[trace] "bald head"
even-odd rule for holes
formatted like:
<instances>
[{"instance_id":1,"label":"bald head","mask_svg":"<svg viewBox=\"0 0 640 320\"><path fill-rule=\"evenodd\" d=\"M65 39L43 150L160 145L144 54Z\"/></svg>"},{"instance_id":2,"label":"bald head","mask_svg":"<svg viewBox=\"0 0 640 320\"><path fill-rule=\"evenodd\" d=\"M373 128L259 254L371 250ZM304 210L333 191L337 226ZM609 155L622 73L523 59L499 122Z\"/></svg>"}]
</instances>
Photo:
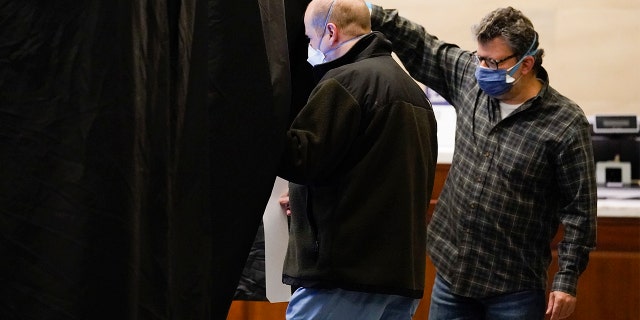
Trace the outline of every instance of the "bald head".
<instances>
[{"instance_id":1,"label":"bald head","mask_svg":"<svg viewBox=\"0 0 640 320\"><path fill-rule=\"evenodd\" d=\"M309 4L305 13L305 20L309 19L313 28L320 34L322 33L326 23L334 23L341 31L346 36L356 36L371 32L371 20L369 10L363 0L312 0Z\"/></svg>"}]
</instances>

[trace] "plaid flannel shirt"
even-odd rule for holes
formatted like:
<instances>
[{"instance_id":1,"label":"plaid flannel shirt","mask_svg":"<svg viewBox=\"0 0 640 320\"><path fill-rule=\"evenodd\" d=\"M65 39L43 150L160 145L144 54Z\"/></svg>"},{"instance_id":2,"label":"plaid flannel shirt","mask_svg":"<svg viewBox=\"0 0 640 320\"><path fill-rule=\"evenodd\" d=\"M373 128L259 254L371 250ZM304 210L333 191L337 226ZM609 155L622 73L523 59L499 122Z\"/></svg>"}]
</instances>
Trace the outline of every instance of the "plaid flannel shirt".
<instances>
[{"instance_id":1,"label":"plaid flannel shirt","mask_svg":"<svg viewBox=\"0 0 640 320\"><path fill-rule=\"evenodd\" d=\"M546 71L542 68L537 75L544 88L503 120L500 114L499 101L486 95L477 85L472 53L440 40L426 32L423 27L399 16L396 10L386 10L374 5L372 13L373 29L383 32L393 43L393 50L413 77L437 92L453 105L457 114L455 149L451 168L428 229L428 251L439 274L451 284L452 291L459 295L477 298L525 290L546 289L547 271L551 261L551 243L560 225L564 225L564 237L558 245L559 269L554 278L551 290L576 295L577 279L587 266L590 251L594 249L596 237L596 181L589 123L579 106L550 87Z\"/></svg>"}]
</instances>

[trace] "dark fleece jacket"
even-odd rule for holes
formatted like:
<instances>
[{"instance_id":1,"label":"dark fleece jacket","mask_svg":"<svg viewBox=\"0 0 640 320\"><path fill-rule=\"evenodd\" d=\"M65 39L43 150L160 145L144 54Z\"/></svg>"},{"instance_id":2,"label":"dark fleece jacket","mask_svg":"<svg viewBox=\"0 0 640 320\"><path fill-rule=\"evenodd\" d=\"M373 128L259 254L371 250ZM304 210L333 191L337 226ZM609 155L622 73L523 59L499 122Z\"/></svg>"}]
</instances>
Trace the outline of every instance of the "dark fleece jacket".
<instances>
[{"instance_id":1,"label":"dark fleece jacket","mask_svg":"<svg viewBox=\"0 0 640 320\"><path fill-rule=\"evenodd\" d=\"M380 33L374 32L363 37L342 57L313 68L319 82L289 130L280 175L290 181L290 197L292 213L289 244L284 269L283 281L294 286L343 289L376 293L394 294L417 298L423 297L426 254L426 212L432 189L437 153L436 122L432 108L423 91L392 58L390 42Z\"/></svg>"}]
</instances>

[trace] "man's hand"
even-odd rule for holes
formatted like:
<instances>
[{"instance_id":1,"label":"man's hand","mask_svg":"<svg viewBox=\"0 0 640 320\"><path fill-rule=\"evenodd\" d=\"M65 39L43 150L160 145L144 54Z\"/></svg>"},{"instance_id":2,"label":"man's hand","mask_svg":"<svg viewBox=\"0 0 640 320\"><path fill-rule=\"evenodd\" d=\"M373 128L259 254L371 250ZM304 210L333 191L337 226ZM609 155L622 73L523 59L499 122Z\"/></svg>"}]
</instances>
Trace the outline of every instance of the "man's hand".
<instances>
[{"instance_id":1,"label":"man's hand","mask_svg":"<svg viewBox=\"0 0 640 320\"><path fill-rule=\"evenodd\" d=\"M569 294L562 292L558 291L554 291L549 294L548 306L546 312L547 315L551 315L550 320L557 320L566 318L570 316L573 312L576 304L577 298Z\"/></svg>"},{"instance_id":2,"label":"man's hand","mask_svg":"<svg viewBox=\"0 0 640 320\"><path fill-rule=\"evenodd\" d=\"M286 193L282 194L279 198L279 203L283 210L286 214L288 216L292 215L291 214L290 206L289 201L289 195L288 190Z\"/></svg>"}]
</instances>

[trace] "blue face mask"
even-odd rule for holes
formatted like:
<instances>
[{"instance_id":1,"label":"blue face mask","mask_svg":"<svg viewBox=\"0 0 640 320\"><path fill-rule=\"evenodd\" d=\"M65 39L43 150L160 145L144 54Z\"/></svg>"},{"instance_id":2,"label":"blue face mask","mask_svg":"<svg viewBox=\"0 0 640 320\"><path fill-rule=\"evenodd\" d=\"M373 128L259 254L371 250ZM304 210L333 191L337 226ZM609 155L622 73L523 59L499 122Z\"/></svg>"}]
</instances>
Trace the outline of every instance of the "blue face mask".
<instances>
[{"instance_id":1,"label":"blue face mask","mask_svg":"<svg viewBox=\"0 0 640 320\"><path fill-rule=\"evenodd\" d=\"M499 69L495 70L478 65L475 72L475 76L480 87L484 92L493 97L499 96L509 91L512 87L515 80L512 76L519 67L520 63L524 60L521 59L516 65L509 69Z\"/></svg>"},{"instance_id":2,"label":"blue face mask","mask_svg":"<svg viewBox=\"0 0 640 320\"><path fill-rule=\"evenodd\" d=\"M493 97L497 97L509 91L512 87L516 80L512 76L518 69L525 57L535 55L538 49L531 51L537 40L537 35L535 35L532 43L528 51L515 65L508 69L499 69L495 70L478 65L475 72L475 76L479 86L484 92Z\"/></svg>"}]
</instances>

